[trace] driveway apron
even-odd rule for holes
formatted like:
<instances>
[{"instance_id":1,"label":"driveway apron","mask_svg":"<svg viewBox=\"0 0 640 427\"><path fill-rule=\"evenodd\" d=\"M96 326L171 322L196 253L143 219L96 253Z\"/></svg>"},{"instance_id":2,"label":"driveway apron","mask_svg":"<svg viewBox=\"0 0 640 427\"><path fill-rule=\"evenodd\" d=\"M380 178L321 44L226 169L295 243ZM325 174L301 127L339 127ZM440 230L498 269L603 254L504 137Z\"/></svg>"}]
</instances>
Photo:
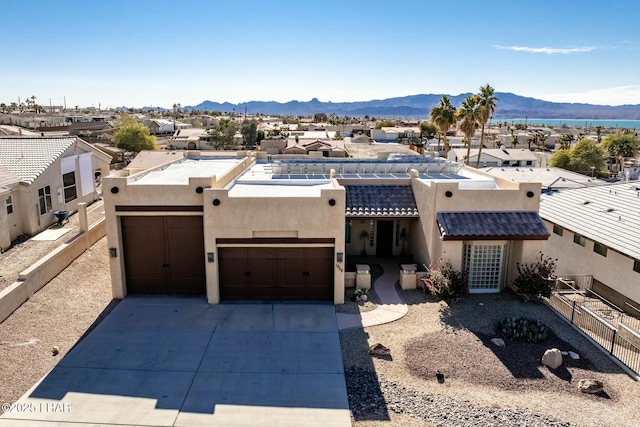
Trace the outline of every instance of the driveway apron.
<instances>
[{"instance_id":1,"label":"driveway apron","mask_svg":"<svg viewBox=\"0 0 640 427\"><path fill-rule=\"evenodd\" d=\"M334 307L327 304L236 304L208 305L203 298L159 297L130 297L124 300L46 376L0 418L0 426L52 426L93 424L141 426L346 426L351 425L338 332Z\"/></svg>"}]
</instances>

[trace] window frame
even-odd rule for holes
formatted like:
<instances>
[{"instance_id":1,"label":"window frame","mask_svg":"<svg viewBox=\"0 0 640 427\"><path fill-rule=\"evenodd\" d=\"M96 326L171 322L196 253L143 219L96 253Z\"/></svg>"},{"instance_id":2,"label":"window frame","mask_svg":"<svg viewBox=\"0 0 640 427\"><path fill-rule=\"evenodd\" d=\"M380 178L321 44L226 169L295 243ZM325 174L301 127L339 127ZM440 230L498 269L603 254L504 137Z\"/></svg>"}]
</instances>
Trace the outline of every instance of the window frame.
<instances>
[{"instance_id":1,"label":"window frame","mask_svg":"<svg viewBox=\"0 0 640 427\"><path fill-rule=\"evenodd\" d=\"M561 226L557 224L553 224L553 233L560 236L563 236L564 228Z\"/></svg>"},{"instance_id":2,"label":"window frame","mask_svg":"<svg viewBox=\"0 0 640 427\"><path fill-rule=\"evenodd\" d=\"M10 215L14 213L12 197L13 196L9 195L5 203L7 212L7 215Z\"/></svg>"},{"instance_id":3,"label":"window frame","mask_svg":"<svg viewBox=\"0 0 640 427\"><path fill-rule=\"evenodd\" d=\"M75 172L75 170L62 174L63 194L65 204L69 203L78 198L77 194L77 182ZM68 183L64 178L69 176L73 176L73 183Z\"/></svg>"},{"instance_id":4,"label":"window frame","mask_svg":"<svg viewBox=\"0 0 640 427\"><path fill-rule=\"evenodd\" d=\"M581 246L585 247L586 245L586 237L578 233L574 233L573 242L580 245Z\"/></svg>"},{"instance_id":5,"label":"window frame","mask_svg":"<svg viewBox=\"0 0 640 427\"><path fill-rule=\"evenodd\" d=\"M40 215L44 215L52 211L53 211L53 207L51 195L51 189L49 185L47 185L38 189L39 203Z\"/></svg>"},{"instance_id":6,"label":"window frame","mask_svg":"<svg viewBox=\"0 0 640 427\"><path fill-rule=\"evenodd\" d=\"M598 254L605 257L607 256L608 248L607 246L601 243L597 242L594 241L594 246L593 251Z\"/></svg>"}]
</instances>

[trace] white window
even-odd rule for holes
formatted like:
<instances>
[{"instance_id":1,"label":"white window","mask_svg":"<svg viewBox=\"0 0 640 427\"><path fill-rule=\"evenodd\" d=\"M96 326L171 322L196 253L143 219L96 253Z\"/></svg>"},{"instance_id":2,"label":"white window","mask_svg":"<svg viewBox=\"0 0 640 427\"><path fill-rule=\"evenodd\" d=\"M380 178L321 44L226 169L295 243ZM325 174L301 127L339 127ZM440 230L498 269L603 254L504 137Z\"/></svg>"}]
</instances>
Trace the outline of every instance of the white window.
<instances>
[{"instance_id":1,"label":"white window","mask_svg":"<svg viewBox=\"0 0 640 427\"><path fill-rule=\"evenodd\" d=\"M40 214L43 215L52 210L51 190L49 185L44 187L38 190L39 198L39 202Z\"/></svg>"},{"instance_id":2,"label":"white window","mask_svg":"<svg viewBox=\"0 0 640 427\"><path fill-rule=\"evenodd\" d=\"M504 278L504 267L506 255L506 245L476 245L464 244L464 251L463 268L468 272L470 293L496 293L500 291Z\"/></svg>"},{"instance_id":3,"label":"white window","mask_svg":"<svg viewBox=\"0 0 640 427\"><path fill-rule=\"evenodd\" d=\"M7 214L12 214L13 212L13 207L12 196L9 196L7 200L6 199L6 204Z\"/></svg>"}]
</instances>

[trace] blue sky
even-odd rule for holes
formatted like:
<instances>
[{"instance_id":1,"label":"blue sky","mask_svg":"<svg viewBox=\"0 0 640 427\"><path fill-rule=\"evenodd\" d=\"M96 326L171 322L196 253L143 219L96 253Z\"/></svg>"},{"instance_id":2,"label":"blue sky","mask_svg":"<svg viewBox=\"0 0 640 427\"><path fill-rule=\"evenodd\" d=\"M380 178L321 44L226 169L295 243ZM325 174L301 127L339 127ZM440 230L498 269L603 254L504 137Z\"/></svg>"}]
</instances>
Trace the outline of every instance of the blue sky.
<instances>
[{"instance_id":1,"label":"blue sky","mask_svg":"<svg viewBox=\"0 0 640 427\"><path fill-rule=\"evenodd\" d=\"M148 106L194 105L206 100L222 102L309 100L315 98L330 102L360 101L429 93L455 95L474 91L487 82L499 91L553 101L580 102L609 105L640 104L640 2L636 0L541 0L449 1L269 0L152 0L0 0L0 102L10 103L34 95L41 105L61 105L65 97L67 106L137 107Z\"/></svg>"}]
</instances>

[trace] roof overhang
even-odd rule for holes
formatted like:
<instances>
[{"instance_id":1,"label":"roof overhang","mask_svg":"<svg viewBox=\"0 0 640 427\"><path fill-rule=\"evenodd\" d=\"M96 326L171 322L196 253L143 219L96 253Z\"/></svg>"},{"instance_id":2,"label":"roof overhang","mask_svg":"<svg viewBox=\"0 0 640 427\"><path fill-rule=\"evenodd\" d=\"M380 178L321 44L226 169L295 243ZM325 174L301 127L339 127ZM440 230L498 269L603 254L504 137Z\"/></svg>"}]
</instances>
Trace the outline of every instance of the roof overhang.
<instances>
[{"instance_id":1,"label":"roof overhang","mask_svg":"<svg viewBox=\"0 0 640 427\"><path fill-rule=\"evenodd\" d=\"M437 212L437 221L442 240L547 240L550 235L542 219L536 211L467 211L465 212Z\"/></svg>"}]
</instances>

